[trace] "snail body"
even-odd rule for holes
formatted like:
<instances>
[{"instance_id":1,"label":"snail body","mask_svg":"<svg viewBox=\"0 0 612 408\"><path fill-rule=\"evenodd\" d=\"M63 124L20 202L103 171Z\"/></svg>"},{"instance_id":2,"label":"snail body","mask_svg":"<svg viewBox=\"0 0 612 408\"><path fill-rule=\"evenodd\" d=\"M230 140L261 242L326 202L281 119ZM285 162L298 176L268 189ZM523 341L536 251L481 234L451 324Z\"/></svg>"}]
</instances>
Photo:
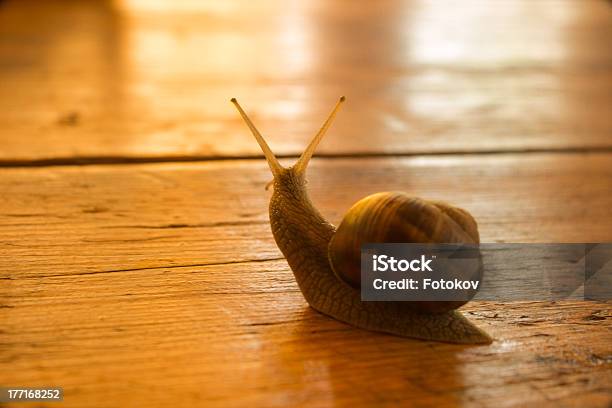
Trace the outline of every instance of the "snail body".
<instances>
[{"instance_id":1,"label":"snail body","mask_svg":"<svg viewBox=\"0 0 612 408\"><path fill-rule=\"evenodd\" d=\"M269 210L271 228L275 240L293 272L298 285L308 304L317 311L359 328L413 338L456 343L490 343L492 339L455 309L465 302L362 302L354 260L362 243L379 242L459 242L479 243L476 221L465 211L442 203L413 199L398 193L379 193L361 200L348 212L338 229L327 221L312 204L306 189L305 170L316 147L328 128L344 98L341 98L329 117L295 165L288 168L282 167L264 140L235 99L232 101L253 133L263 151L274 178ZM395 209L406 215L401 223L405 228L397 228L396 221L387 216ZM389 227L381 232L379 221ZM369 220L361 218L366 216L373 217ZM417 220L410 224L409 219Z\"/></svg>"}]
</instances>

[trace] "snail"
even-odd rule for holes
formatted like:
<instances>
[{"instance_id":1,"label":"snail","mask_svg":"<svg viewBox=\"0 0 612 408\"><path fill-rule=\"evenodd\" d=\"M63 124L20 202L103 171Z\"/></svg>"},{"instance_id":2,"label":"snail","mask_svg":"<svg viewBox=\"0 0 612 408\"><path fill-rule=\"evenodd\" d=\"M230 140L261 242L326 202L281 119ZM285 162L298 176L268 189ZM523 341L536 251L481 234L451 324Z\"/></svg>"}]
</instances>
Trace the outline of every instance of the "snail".
<instances>
[{"instance_id":1,"label":"snail","mask_svg":"<svg viewBox=\"0 0 612 408\"><path fill-rule=\"evenodd\" d=\"M312 204L306 188L306 169L317 146L329 128L345 98L341 97L324 123L295 164L286 168L281 165L264 139L235 98L231 100L260 146L273 176L273 192L270 200L269 215L272 233L279 248L285 257L308 304L317 311L358 328L418 339L464 344L491 343L491 337L456 310L463 302L369 302L360 300L360 249L362 244L374 242L402 242L479 243L477 224L473 217L466 211L441 202L429 201L394 192L378 193L364 198L351 207L337 228L328 222Z\"/></svg>"}]
</instances>

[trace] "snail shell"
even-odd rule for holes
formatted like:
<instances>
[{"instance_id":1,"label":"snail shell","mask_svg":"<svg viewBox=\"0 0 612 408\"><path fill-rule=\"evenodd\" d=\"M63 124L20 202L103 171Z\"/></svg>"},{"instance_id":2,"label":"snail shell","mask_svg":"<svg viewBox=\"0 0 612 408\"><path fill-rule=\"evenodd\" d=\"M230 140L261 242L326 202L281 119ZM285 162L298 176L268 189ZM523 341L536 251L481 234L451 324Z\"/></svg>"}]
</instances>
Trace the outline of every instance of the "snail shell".
<instances>
[{"instance_id":1,"label":"snail shell","mask_svg":"<svg viewBox=\"0 0 612 408\"><path fill-rule=\"evenodd\" d=\"M361 284L361 245L369 243L456 243L479 244L479 235L476 222L467 211L442 202L425 200L397 192L382 192L365 197L353 205L344 217L329 244L328 253L330 264L336 276L358 290ZM456 309L468 301L433 301L409 302L414 309L436 313ZM477 273L482 274L482 268ZM474 297L475 292L469 295Z\"/></svg>"}]
</instances>

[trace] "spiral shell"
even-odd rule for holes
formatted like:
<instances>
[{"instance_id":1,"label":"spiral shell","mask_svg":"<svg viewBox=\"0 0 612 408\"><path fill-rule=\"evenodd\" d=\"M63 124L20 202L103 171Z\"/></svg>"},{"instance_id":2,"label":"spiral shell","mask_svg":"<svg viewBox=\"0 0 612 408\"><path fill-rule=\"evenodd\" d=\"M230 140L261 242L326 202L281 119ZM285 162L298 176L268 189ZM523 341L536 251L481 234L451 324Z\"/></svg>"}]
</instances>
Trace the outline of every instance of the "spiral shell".
<instances>
[{"instance_id":1,"label":"spiral shell","mask_svg":"<svg viewBox=\"0 0 612 408\"><path fill-rule=\"evenodd\" d=\"M328 255L331 267L339 278L356 289L360 288L361 280L361 245L368 243L458 243L479 244L479 235L476 222L472 216L466 211L443 202L425 200L397 192L381 192L363 198L351 207L341 222L329 244ZM458 308L467 302L450 301L428 302L409 302L413 308L429 312L442 312Z\"/></svg>"}]
</instances>

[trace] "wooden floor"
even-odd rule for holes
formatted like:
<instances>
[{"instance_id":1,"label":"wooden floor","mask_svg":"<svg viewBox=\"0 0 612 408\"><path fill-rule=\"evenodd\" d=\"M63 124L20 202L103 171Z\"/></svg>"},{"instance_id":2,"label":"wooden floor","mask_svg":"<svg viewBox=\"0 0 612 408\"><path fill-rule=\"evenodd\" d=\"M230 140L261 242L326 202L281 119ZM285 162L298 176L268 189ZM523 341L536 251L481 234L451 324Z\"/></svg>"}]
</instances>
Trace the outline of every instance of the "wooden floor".
<instances>
[{"instance_id":1,"label":"wooden floor","mask_svg":"<svg viewBox=\"0 0 612 408\"><path fill-rule=\"evenodd\" d=\"M469 303L462 311L496 339L491 345L469 347L405 339L354 329L309 309L269 231L267 208L270 192L263 190L271 176L257 145L228 100L236 95L284 162L293 162L341 93L348 100L309 170L309 188L320 211L336 224L354 201L376 191L399 190L427 198L446 200L468 209L479 220L482 242L612 242L612 4L602 0L465 0L460 3L426 0L355 3L318 0L306 2L170 1L0 1L0 386L63 386L65 402L34 405L82 407L255 406L342 406L609 407L612 402L612 302L567 302Z\"/></svg>"}]
</instances>

